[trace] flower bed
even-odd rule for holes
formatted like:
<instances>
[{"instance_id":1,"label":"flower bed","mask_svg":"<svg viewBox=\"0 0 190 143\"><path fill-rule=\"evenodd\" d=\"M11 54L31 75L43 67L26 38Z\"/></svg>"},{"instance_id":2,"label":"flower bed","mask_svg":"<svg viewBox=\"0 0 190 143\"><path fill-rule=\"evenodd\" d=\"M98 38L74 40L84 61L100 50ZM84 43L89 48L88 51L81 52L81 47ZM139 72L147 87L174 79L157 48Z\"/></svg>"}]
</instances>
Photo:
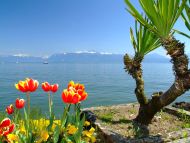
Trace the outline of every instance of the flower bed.
<instances>
[{"instance_id":1,"label":"flower bed","mask_svg":"<svg viewBox=\"0 0 190 143\"><path fill-rule=\"evenodd\" d=\"M62 94L62 98L64 105L63 104L64 111L62 115L61 119L56 118L54 114L53 96L57 91L59 87L57 83L52 85L47 82L40 84L45 93L46 91L48 96L49 114L48 118L42 117L44 118L36 119L32 118L30 106L30 97L32 93L36 91L39 86L38 81L30 78L25 79L27 80L20 81L15 85L16 89L27 95L27 101L17 98L14 105L12 104L6 107L6 111L7 113L3 118L0 124L0 142L21 143L34 143L32 142L39 143L45 142L54 143L58 142L65 143L92 143L96 142L96 138L95 127L93 124L94 120L91 120L85 112L81 112L81 107L80 103L86 99L88 95L85 90L84 85L70 81L66 89L63 90Z\"/></svg>"}]
</instances>

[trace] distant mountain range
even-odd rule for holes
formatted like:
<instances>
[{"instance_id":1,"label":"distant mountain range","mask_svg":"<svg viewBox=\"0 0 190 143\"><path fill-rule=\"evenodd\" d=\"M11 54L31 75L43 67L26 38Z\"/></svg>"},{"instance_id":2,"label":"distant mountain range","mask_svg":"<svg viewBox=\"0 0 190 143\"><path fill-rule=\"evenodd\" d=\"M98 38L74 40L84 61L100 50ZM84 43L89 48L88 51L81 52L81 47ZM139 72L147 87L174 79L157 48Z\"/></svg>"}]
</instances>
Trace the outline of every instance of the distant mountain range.
<instances>
[{"instance_id":1,"label":"distant mountain range","mask_svg":"<svg viewBox=\"0 0 190 143\"><path fill-rule=\"evenodd\" d=\"M38 57L22 55L13 55L1 56L0 54L0 63L41 63L45 62L52 63L122 63L123 61L123 55L121 54L102 53L94 52L77 52L75 53L64 53L54 54L47 58ZM166 57L162 56L158 54L150 54L146 56L144 60L145 63L165 63L169 62L170 59Z\"/></svg>"},{"instance_id":2,"label":"distant mountain range","mask_svg":"<svg viewBox=\"0 0 190 143\"><path fill-rule=\"evenodd\" d=\"M43 58L39 57L27 56L21 56L11 55L1 56L0 54L0 63L30 63L39 62L43 62Z\"/></svg>"}]
</instances>

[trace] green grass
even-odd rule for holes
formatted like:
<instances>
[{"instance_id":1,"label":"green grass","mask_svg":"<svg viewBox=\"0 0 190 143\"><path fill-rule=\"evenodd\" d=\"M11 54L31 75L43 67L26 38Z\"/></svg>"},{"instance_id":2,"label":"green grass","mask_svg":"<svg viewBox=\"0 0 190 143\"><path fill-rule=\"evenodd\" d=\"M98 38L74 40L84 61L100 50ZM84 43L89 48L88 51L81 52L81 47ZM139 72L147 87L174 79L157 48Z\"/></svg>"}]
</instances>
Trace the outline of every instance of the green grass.
<instances>
[{"instance_id":1,"label":"green grass","mask_svg":"<svg viewBox=\"0 0 190 143\"><path fill-rule=\"evenodd\" d=\"M100 119L105 122L111 122L113 119L114 113L112 112L110 112L99 116Z\"/></svg>"},{"instance_id":2,"label":"green grass","mask_svg":"<svg viewBox=\"0 0 190 143\"><path fill-rule=\"evenodd\" d=\"M131 114L136 114L137 110L135 108L131 108L126 112L129 112Z\"/></svg>"}]
</instances>

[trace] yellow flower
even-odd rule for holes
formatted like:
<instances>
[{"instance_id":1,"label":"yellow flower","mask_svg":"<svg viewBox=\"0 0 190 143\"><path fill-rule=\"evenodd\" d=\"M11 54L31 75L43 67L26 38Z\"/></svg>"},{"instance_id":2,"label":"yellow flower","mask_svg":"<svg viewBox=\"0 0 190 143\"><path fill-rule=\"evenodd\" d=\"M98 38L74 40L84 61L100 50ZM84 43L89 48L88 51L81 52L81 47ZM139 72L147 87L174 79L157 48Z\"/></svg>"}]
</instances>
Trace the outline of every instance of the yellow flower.
<instances>
[{"instance_id":1,"label":"yellow flower","mask_svg":"<svg viewBox=\"0 0 190 143\"><path fill-rule=\"evenodd\" d=\"M48 132L46 130L42 130L39 136L36 140L35 143L39 143L46 142L48 140L49 136Z\"/></svg>"},{"instance_id":2,"label":"yellow flower","mask_svg":"<svg viewBox=\"0 0 190 143\"><path fill-rule=\"evenodd\" d=\"M26 131L24 126L21 126L19 131L20 131L21 134L26 134Z\"/></svg>"},{"instance_id":3,"label":"yellow flower","mask_svg":"<svg viewBox=\"0 0 190 143\"><path fill-rule=\"evenodd\" d=\"M18 140L18 136L14 134L9 134L8 133L7 138L9 141L9 142L14 143L12 142L17 142Z\"/></svg>"},{"instance_id":4,"label":"yellow flower","mask_svg":"<svg viewBox=\"0 0 190 143\"><path fill-rule=\"evenodd\" d=\"M45 130L44 129L41 133L41 135L40 135L42 140L44 141L48 141L47 140L49 137L49 135L47 131Z\"/></svg>"},{"instance_id":5,"label":"yellow flower","mask_svg":"<svg viewBox=\"0 0 190 143\"><path fill-rule=\"evenodd\" d=\"M90 122L86 121L85 120L84 126L89 126L90 124Z\"/></svg>"},{"instance_id":6,"label":"yellow flower","mask_svg":"<svg viewBox=\"0 0 190 143\"><path fill-rule=\"evenodd\" d=\"M89 131L87 130L83 131L83 135L88 137L91 138L91 137L94 133L95 129L92 127Z\"/></svg>"},{"instance_id":7,"label":"yellow flower","mask_svg":"<svg viewBox=\"0 0 190 143\"><path fill-rule=\"evenodd\" d=\"M85 137L84 140L86 143L89 143L90 142L90 138L89 137Z\"/></svg>"},{"instance_id":8,"label":"yellow flower","mask_svg":"<svg viewBox=\"0 0 190 143\"><path fill-rule=\"evenodd\" d=\"M69 124L67 128L67 133L71 135L75 134L78 129L79 128L77 128L73 125Z\"/></svg>"},{"instance_id":9,"label":"yellow flower","mask_svg":"<svg viewBox=\"0 0 190 143\"><path fill-rule=\"evenodd\" d=\"M93 135L91 138L91 142L94 143L96 142L96 139Z\"/></svg>"}]
</instances>

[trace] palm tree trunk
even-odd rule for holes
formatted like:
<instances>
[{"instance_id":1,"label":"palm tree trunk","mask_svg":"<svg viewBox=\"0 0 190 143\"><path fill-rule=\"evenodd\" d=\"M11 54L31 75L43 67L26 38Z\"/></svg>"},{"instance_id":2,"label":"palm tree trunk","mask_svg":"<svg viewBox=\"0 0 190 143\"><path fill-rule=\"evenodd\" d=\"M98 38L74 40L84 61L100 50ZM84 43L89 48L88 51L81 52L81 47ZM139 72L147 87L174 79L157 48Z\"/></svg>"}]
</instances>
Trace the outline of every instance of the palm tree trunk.
<instances>
[{"instance_id":1,"label":"palm tree trunk","mask_svg":"<svg viewBox=\"0 0 190 143\"><path fill-rule=\"evenodd\" d=\"M131 59L127 53L124 57L124 61L126 72L127 70L129 74L135 79L136 83L135 93L138 101L140 105L144 105L148 103L148 101L145 95L144 90L144 81L142 75L142 70L141 66L142 58L140 58L136 56L135 55L134 59Z\"/></svg>"},{"instance_id":2,"label":"palm tree trunk","mask_svg":"<svg viewBox=\"0 0 190 143\"><path fill-rule=\"evenodd\" d=\"M151 121L155 114L159 111L165 106L169 105L171 103L176 100L176 98L180 96L188 90L190 89L190 72L188 68L188 59L184 52L184 44L183 44L178 41L173 37L170 37L170 38L163 40L162 41L162 45L164 46L171 58L171 63L173 63L173 69L175 77L175 80L171 87L164 93L159 92L161 93L153 94L151 101L150 99L148 103L149 104L143 105L145 106L140 105L139 112L135 120L140 123L143 124L147 125L152 122Z\"/></svg>"},{"instance_id":3,"label":"palm tree trunk","mask_svg":"<svg viewBox=\"0 0 190 143\"><path fill-rule=\"evenodd\" d=\"M165 48L167 52L167 54L169 54L171 58L171 62L173 63L173 69L175 77L175 81L171 87L170 88L170 93L169 91L162 95L161 100L162 104L167 105L174 101L176 98L180 96L188 90L190 89L190 71L188 68L188 58L186 54L184 52L184 48L185 48L183 43L181 43L174 38L175 37L171 37L165 40L162 40L162 44Z\"/></svg>"}]
</instances>

